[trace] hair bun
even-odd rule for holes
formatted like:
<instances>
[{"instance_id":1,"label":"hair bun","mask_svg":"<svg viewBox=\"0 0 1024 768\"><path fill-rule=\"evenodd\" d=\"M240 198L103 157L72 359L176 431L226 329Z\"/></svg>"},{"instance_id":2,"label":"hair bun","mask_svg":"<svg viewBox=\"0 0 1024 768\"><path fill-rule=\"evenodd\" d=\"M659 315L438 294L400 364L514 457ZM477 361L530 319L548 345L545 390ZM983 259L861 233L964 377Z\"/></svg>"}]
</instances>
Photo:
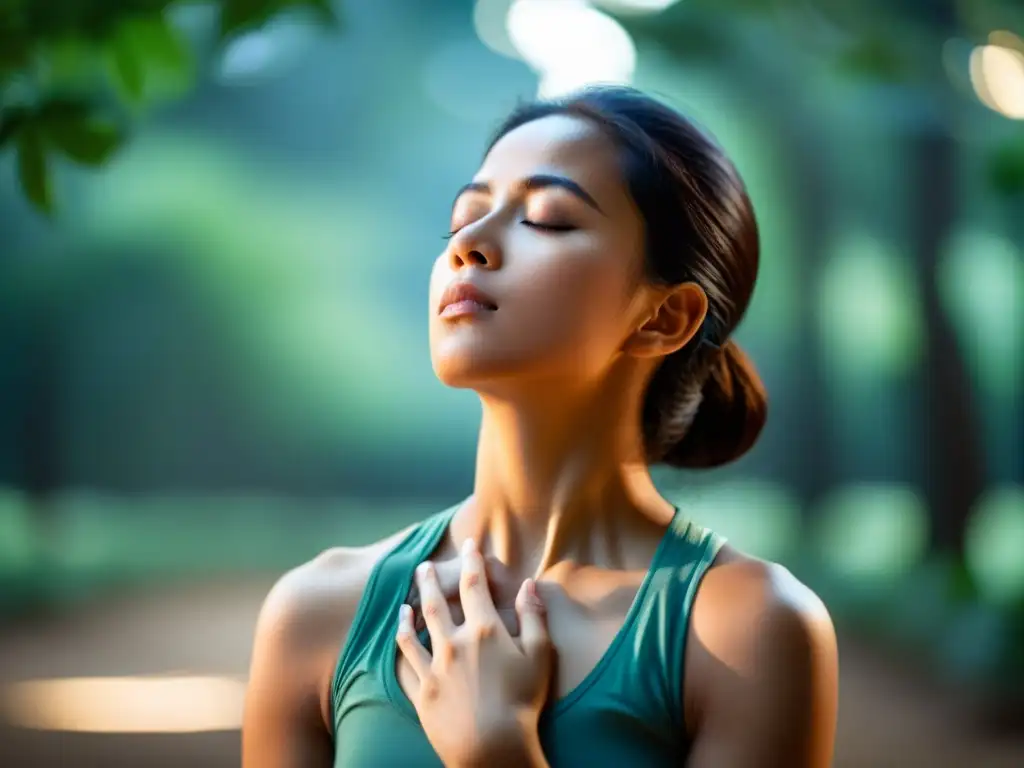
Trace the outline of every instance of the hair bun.
<instances>
[{"instance_id":1,"label":"hair bun","mask_svg":"<svg viewBox=\"0 0 1024 768\"><path fill-rule=\"evenodd\" d=\"M740 458L755 444L767 420L767 394L763 383L751 360L734 342L728 341L715 356L701 391L701 401L692 423L681 440L670 448L661 460L665 463L679 468L711 468L727 464Z\"/></svg>"}]
</instances>

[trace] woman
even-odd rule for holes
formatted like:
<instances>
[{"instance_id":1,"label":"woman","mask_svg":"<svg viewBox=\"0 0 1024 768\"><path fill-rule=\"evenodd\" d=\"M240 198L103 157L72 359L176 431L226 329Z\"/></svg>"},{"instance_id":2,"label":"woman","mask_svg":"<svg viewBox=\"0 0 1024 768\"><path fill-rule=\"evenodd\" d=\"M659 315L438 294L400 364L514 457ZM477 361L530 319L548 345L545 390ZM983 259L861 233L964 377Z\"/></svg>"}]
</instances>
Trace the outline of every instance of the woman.
<instances>
[{"instance_id":1,"label":"woman","mask_svg":"<svg viewBox=\"0 0 1024 768\"><path fill-rule=\"evenodd\" d=\"M679 114L632 89L613 87L519 108L501 128L475 178L455 198L448 246L435 263L430 290L430 340L434 371L446 385L476 390L483 407L473 494L451 509L370 547L332 550L283 577L267 598L258 623L243 729L243 764L248 768L403 766L650 766L822 768L830 764L837 708L837 651L832 623L820 601L783 568L746 556L693 523L656 491L647 468L655 462L690 468L716 467L738 458L752 446L767 416L764 390L750 362L730 339L750 300L758 267L758 235L753 211L740 178L721 150ZM427 632L417 635L410 601L422 603Z\"/></svg>"}]
</instances>

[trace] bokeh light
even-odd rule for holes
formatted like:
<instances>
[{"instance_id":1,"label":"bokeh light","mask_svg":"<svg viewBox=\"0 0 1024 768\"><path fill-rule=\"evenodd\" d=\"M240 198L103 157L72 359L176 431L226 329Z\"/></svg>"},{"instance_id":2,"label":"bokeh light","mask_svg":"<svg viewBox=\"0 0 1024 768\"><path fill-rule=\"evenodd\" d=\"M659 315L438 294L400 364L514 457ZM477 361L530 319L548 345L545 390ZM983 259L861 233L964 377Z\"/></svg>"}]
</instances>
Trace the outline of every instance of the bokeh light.
<instances>
[{"instance_id":1,"label":"bokeh light","mask_svg":"<svg viewBox=\"0 0 1024 768\"><path fill-rule=\"evenodd\" d=\"M1016 37L1004 32L994 38L1005 42L1001 44L992 43L978 47L971 53L970 64L971 82L979 99L989 108L1011 119L1020 120L1024 119L1024 47ZM1010 45L1011 41L1018 45Z\"/></svg>"},{"instance_id":2,"label":"bokeh light","mask_svg":"<svg viewBox=\"0 0 1024 768\"><path fill-rule=\"evenodd\" d=\"M919 563L924 553L929 528L927 509L921 496L913 487L889 484L858 484L837 489L823 501L819 510L818 534L821 556L829 569L843 577L871 582L888 582L905 573Z\"/></svg>"},{"instance_id":3,"label":"bokeh light","mask_svg":"<svg viewBox=\"0 0 1024 768\"><path fill-rule=\"evenodd\" d=\"M1008 605L1024 599L1024 486L1006 486L989 489L979 502L973 513L968 533L967 563L985 598L996 604Z\"/></svg>"},{"instance_id":4,"label":"bokeh light","mask_svg":"<svg viewBox=\"0 0 1024 768\"><path fill-rule=\"evenodd\" d=\"M556 96L592 83L630 83L636 66L636 49L631 37L617 20L582 1L551 2L547 0L517 0L508 11L507 26L509 36L519 54L540 76L539 95L546 97Z\"/></svg>"}]
</instances>

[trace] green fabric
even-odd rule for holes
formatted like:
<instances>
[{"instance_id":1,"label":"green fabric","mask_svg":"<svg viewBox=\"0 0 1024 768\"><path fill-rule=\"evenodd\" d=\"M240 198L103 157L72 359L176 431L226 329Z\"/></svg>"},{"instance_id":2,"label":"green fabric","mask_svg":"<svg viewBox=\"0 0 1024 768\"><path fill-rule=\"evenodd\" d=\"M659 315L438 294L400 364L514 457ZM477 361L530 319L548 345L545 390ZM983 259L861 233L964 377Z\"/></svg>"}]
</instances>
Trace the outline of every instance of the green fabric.
<instances>
[{"instance_id":1,"label":"green fabric","mask_svg":"<svg viewBox=\"0 0 1024 768\"><path fill-rule=\"evenodd\" d=\"M699 582L724 542L721 537L684 519L678 509L619 633L593 671L569 694L551 704L542 715L540 736L550 765L608 767L679 766L688 752L681 699L686 635L690 611ZM335 671L332 694L335 735L335 768L436 768L442 765L422 732L414 708L398 684L395 669L398 610L411 585L415 567L436 550L457 507L453 507L422 522L388 555L377 564L369 580Z\"/></svg>"}]
</instances>

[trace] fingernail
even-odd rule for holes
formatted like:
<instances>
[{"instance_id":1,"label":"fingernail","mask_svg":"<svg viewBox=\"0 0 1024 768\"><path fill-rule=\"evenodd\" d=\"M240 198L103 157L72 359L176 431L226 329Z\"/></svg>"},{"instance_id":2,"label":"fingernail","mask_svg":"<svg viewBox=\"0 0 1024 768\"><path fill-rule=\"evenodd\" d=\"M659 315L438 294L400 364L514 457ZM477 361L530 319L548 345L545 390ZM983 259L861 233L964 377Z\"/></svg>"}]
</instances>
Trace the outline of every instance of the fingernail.
<instances>
[{"instance_id":1,"label":"fingernail","mask_svg":"<svg viewBox=\"0 0 1024 768\"><path fill-rule=\"evenodd\" d=\"M412 610L410 606L406 604L400 605L399 616L400 629L404 630L410 628L412 621Z\"/></svg>"},{"instance_id":2,"label":"fingernail","mask_svg":"<svg viewBox=\"0 0 1024 768\"><path fill-rule=\"evenodd\" d=\"M476 551L477 547L474 539L472 537L465 539L462 545L461 550L462 555L465 556L470 554Z\"/></svg>"},{"instance_id":3,"label":"fingernail","mask_svg":"<svg viewBox=\"0 0 1024 768\"><path fill-rule=\"evenodd\" d=\"M429 575L431 569L431 565L429 561L425 561L418 566L417 570L420 577L425 577Z\"/></svg>"}]
</instances>

